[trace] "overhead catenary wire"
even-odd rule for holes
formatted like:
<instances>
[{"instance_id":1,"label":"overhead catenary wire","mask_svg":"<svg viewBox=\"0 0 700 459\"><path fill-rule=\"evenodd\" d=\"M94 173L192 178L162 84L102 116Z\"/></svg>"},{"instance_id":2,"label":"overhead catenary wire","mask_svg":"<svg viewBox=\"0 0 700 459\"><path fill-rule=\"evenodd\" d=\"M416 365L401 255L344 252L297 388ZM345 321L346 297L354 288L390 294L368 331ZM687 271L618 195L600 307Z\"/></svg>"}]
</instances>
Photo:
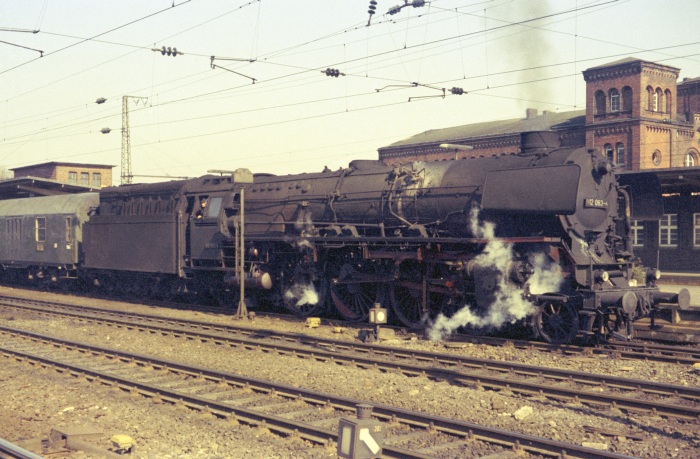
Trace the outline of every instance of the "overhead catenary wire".
<instances>
[{"instance_id":1,"label":"overhead catenary wire","mask_svg":"<svg viewBox=\"0 0 700 459\"><path fill-rule=\"evenodd\" d=\"M318 71L310 68L301 68L299 72L294 72L290 75L288 74L265 81L264 83L268 84L267 88L271 87L270 83L278 82L285 85L296 76L300 76L307 72L314 71ZM169 100L161 99L160 107L169 104L175 104L200 99L210 98L215 94L209 93L205 95L200 95L190 96L185 99L173 99ZM250 87L250 84L237 86L233 85L218 94L224 95L228 93L227 97L235 96L242 90L244 85ZM495 86L494 89L501 87L529 84L536 81L546 81L550 78L542 78L538 79L532 79L525 81ZM441 82L429 81L423 84L445 84L456 80L451 79L446 79ZM269 59L267 62L260 61L256 64L266 64L279 66L283 66L287 64L271 62ZM502 72L504 74L527 70L528 69L512 69ZM484 89L480 87L474 87L467 89L471 92L476 91L483 91ZM261 107L263 111L279 105L271 105L267 104ZM179 120L167 121L170 122L179 122L194 118L182 118ZM565 78L567 75L553 75L551 78ZM401 79L392 78L385 78L385 80L392 81L401 81ZM473 75L469 76L465 79L477 78L478 76ZM310 85L317 84L312 80L308 80ZM186 85L189 82L183 78L182 82ZM153 91L161 95L166 92ZM345 71L349 76L352 76L352 72ZM568 76L573 76L577 75L575 71ZM545 68L550 66L539 66L535 68ZM262 92L268 89L258 88ZM503 97L496 94L492 94L492 96ZM202 76L205 72L197 72ZM371 74L368 78L375 78ZM378 81L384 81L380 78L377 78ZM311 103L320 99L314 99ZM378 108L383 105L377 104ZM218 114L210 116L221 116ZM303 84L302 81L297 84ZM286 104L290 106L295 104ZM560 64L551 64L554 65L562 65ZM512 100L517 99L511 97ZM598 59L602 58L599 55Z\"/></svg>"}]
</instances>

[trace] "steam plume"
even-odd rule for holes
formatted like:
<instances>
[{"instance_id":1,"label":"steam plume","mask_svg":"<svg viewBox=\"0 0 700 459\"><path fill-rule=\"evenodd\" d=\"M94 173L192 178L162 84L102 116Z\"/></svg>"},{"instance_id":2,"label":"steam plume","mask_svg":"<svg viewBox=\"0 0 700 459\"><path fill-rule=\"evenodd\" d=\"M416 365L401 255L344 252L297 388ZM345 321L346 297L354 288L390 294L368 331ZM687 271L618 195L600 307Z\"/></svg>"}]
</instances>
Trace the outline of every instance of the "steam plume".
<instances>
[{"instance_id":1,"label":"steam plume","mask_svg":"<svg viewBox=\"0 0 700 459\"><path fill-rule=\"evenodd\" d=\"M536 306L524 298L524 290L508 280L508 271L513 258L512 245L499 240L495 238L495 225L490 222L479 223L478 216L478 208L474 207L470 215L470 226L474 235L489 240L483 252L475 258L475 262L480 266L491 268L496 270L500 273L498 285L495 290L496 299L487 310L476 313L470 309L470 305L466 304L452 316L448 317L441 313L436 318L428 331L428 335L431 340L440 340L446 335L463 326L469 325L481 328L488 327L499 328L507 323L513 323L536 312ZM530 257L530 262L534 268L534 272L528 280L527 285L531 293L557 292L561 281L561 274L559 265L547 263L544 254L537 254Z\"/></svg>"}]
</instances>

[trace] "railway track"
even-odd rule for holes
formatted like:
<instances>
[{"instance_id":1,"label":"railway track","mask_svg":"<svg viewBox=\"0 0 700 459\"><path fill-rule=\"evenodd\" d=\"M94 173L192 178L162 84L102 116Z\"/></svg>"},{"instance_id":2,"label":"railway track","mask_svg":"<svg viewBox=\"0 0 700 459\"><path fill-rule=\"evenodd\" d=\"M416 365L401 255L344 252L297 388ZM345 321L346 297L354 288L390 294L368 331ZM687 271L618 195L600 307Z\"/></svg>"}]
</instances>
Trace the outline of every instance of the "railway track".
<instances>
[{"instance_id":1,"label":"railway track","mask_svg":"<svg viewBox=\"0 0 700 459\"><path fill-rule=\"evenodd\" d=\"M316 443L331 444L336 440L339 418L352 415L358 404L372 405L374 417L385 423L383 457L400 458L473 457L475 451L480 456L511 450L540 457L597 458L626 458L624 455L473 424L380 404L322 393L160 359L12 329L4 328L0 332L0 354L5 357L56 370L95 383L109 385L150 399L154 402L176 404L219 417L233 423L245 423L274 431L285 436L299 437Z\"/></svg>"},{"instance_id":2,"label":"railway track","mask_svg":"<svg viewBox=\"0 0 700 459\"><path fill-rule=\"evenodd\" d=\"M1 438L0 439L0 458L5 459L43 459L42 456L35 454L20 447Z\"/></svg>"},{"instance_id":3,"label":"railway track","mask_svg":"<svg viewBox=\"0 0 700 459\"><path fill-rule=\"evenodd\" d=\"M567 355L596 356L606 356L614 358L689 365L700 362L700 346L677 346L635 341L602 343L596 346L554 345L543 342L484 336L457 335L446 342L446 347L459 347L461 343L483 344L497 346L509 346L530 351L550 352ZM102 313L107 316L151 319L165 323L183 323L190 327L199 327L205 330L217 330L246 335L257 332L246 327L184 320L159 316L83 306L61 302L45 301L0 295L0 306L28 308L35 305L37 310L53 311L82 311L86 313ZM308 339L306 335L274 333L282 339L289 341ZM291 320L288 315L270 315L285 320ZM326 340L330 346L341 341ZM343 324L359 328L357 323ZM220 308L207 312L220 313ZM342 323L340 320L332 323ZM366 348L373 348L370 344ZM356 344L358 348L363 346Z\"/></svg>"},{"instance_id":4,"label":"railway track","mask_svg":"<svg viewBox=\"0 0 700 459\"><path fill-rule=\"evenodd\" d=\"M654 413L660 416L689 420L698 419L700 415L700 388L668 384L575 371L484 359L446 353L436 353L310 337L306 335L283 333L153 316L75 306L65 307L54 305L34 305L22 304L13 307L28 309L40 314L59 315L82 321L96 322L114 327L131 329L198 340L215 344L279 354L289 356L383 371L399 372L408 376L424 375L434 380L447 380L462 385L492 390L507 391L530 397L535 396L558 402L582 404L598 409L615 409L635 413Z\"/></svg>"}]
</instances>

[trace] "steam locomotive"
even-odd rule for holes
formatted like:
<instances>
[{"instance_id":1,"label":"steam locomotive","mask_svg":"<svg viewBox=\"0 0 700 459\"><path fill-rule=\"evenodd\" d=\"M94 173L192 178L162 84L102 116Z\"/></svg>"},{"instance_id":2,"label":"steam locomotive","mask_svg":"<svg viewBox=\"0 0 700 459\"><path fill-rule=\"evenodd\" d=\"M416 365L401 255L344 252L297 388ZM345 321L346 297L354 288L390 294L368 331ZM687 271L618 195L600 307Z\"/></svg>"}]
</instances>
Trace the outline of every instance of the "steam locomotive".
<instances>
[{"instance_id":1,"label":"steam locomotive","mask_svg":"<svg viewBox=\"0 0 700 459\"><path fill-rule=\"evenodd\" d=\"M650 314L661 302L689 306L688 290L675 294L658 291L659 270L638 267L631 241L631 219L658 219L663 212L660 183L647 174L631 175L622 183L602 153L584 148L561 148L556 132L523 133L521 153L441 162L413 162L393 167L362 159L341 170L282 176L256 173L252 184L240 184L233 175L207 175L197 179L110 187L97 194L45 197L0 202L0 221L9 234L0 247L0 260L5 275L51 284L71 279L83 285L129 296L213 298L228 308L238 303L239 284L244 277L248 304L274 304L300 316L316 315L331 309L348 320L363 321L376 302L390 305L393 317L407 327L442 332L465 326L482 329L523 320L531 324L537 335L551 343L568 343L579 334L597 339L632 337L634 319ZM240 235L243 228L245 250L240 250ZM244 270L237 269L242 258Z\"/></svg>"}]
</instances>

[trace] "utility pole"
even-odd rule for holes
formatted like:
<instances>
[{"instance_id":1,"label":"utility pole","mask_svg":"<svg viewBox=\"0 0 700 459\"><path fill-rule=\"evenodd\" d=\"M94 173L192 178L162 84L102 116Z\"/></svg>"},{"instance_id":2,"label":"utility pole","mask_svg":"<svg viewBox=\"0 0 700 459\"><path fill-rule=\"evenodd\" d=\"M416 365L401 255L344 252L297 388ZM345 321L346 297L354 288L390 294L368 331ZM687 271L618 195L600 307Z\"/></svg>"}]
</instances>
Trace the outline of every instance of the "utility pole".
<instances>
[{"instance_id":1,"label":"utility pole","mask_svg":"<svg viewBox=\"0 0 700 459\"><path fill-rule=\"evenodd\" d=\"M147 103L148 98L135 96L123 96L122 107L122 136L121 159L121 184L131 184L133 179L131 164L130 128L129 119L129 106L128 102L130 98L137 104L140 102Z\"/></svg>"}]
</instances>

